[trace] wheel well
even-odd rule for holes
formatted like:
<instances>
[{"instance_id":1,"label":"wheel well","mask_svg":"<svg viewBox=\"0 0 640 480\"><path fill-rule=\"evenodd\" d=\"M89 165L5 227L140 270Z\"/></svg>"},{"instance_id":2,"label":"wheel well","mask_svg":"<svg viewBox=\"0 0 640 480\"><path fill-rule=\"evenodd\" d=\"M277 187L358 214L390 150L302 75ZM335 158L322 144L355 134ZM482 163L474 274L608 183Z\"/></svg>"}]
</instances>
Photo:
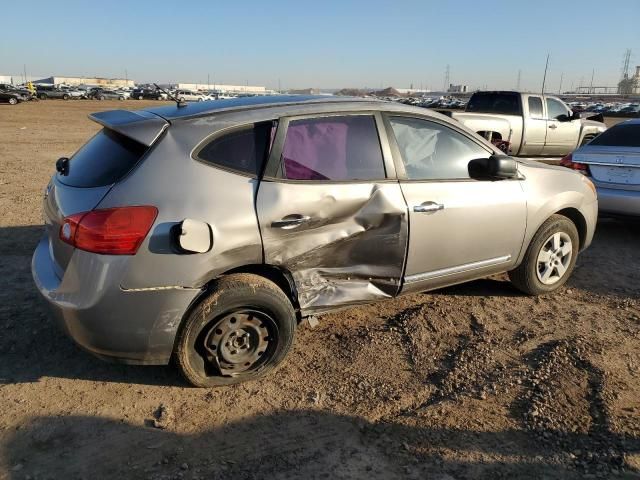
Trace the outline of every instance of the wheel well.
<instances>
[{"instance_id":1,"label":"wheel well","mask_svg":"<svg viewBox=\"0 0 640 480\"><path fill-rule=\"evenodd\" d=\"M487 130L489 131L479 131L476 133L483 137L487 140L489 141L494 140L502 140L502 136L500 132L498 132Z\"/></svg>"},{"instance_id":2,"label":"wheel well","mask_svg":"<svg viewBox=\"0 0 640 480\"><path fill-rule=\"evenodd\" d=\"M586 238L587 228L586 221L582 214L578 210L574 208L566 208L555 213L566 217L574 223L578 232L580 245L581 250L585 244Z\"/></svg>"}]
</instances>

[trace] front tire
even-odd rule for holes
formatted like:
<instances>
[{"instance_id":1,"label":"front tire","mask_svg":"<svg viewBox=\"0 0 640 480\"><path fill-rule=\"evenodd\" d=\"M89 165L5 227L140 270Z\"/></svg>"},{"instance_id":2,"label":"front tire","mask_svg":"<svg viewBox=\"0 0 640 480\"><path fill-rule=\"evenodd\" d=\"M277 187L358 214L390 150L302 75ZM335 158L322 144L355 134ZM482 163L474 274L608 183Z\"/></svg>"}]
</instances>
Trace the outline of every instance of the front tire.
<instances>
[{"instance_id":1,"label":"front tire","mask_svg":"<svg viewBox=\"0 0 640 480\"><path fill-rule=\"evenodd\" d=\"M526 252L522 263L515 269L509 272L509 278L513 285L524 293L531 295L538 295L552 292L564 285L570 276L575 266L579 248L579 236L575 224L566 217L559 215L552 215L538 230L534 236Z\"/></svg>"},{"instance_id":2,"label":"front tire","mask_svg":"<svg viewBox=\"0 0 640 480\"><path fill-rule=\"evenodd\" d=\"M259 378L275 368L283 361L293 342L297 322L295 312L289 299L276 284L260 276L251 274L231 274L216 281L210 294L201 301L186 318L178 334L175 353L175 359L178 367L188 382L197 387L210 387L234 384Z\"/></svg>"},{"instance_id":3,"label":"front tire","mask_svg":"<svg viewBox=\"0 0 640 480\"><path fill-rule=\"evenodd\" d=\"M69 95L65 94L64 94L62 98L63 98L64 101L69 100Z\"/></svg>"},{"instance_id":4,"label":"front tire","mask_svg":"<svg viewBox=\"0 0 640 480\"><path fill-rule=\"evenodd\" d=\"M11 105L16 105L18 102L19 101L15 98L11 97L10 99L9 97L8 103Z\"/></svg>"}]
</instances>

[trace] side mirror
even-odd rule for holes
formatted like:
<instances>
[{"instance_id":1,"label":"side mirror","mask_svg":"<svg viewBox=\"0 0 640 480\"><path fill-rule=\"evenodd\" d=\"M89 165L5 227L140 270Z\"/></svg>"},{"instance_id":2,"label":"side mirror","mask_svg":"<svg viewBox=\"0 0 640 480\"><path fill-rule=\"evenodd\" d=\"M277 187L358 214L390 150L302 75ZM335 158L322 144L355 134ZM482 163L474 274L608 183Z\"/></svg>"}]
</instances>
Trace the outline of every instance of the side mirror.
<instances>
[{"instance_id":1,"label":"side mirror","mask_svg":"<svg viewBox=\"0 0 640 480\"><path fill-rule=\"evenodd\" d=\"M556 117L556 120L560 122L567 122L572 120L573 119L572 116L566 115L568 114L561 114Z\"/></svg>"},{"instance_id":2,"label":"side mirror","mask_svg":"<svg viewBox=\"0 0 640 480\"><path fill-rule=\"evenodd\" d=\"M488 158L483 158L471 160L468 165L468 169L470 177L476 179L500 179L515 178L518 176L517 161L508 156L498 155L493 155Z\"/></svg>"},{"instance_id":3,"label":"side mirror","mask_svg":"<svg viewBox=\"0 0 640 480\"><path fill-rule=\"evenodd\" d=\"M581 118L582 117L580 112L573 111L571 116L570 119L571 120L576 120Z\"/></svg>"},{"instance_id":4,"label":"side mirror","mask_svg":"<svg viewBox=\"0 0 640 480\"><path fill-rule=\"evenodd\" d=\"M213 243L213 237L211 229L208 223L191 219L186 219L171 228L171 235L173 238L173 242L183 253L205 253L212 249Z\"/></svg>"}]
</instances>

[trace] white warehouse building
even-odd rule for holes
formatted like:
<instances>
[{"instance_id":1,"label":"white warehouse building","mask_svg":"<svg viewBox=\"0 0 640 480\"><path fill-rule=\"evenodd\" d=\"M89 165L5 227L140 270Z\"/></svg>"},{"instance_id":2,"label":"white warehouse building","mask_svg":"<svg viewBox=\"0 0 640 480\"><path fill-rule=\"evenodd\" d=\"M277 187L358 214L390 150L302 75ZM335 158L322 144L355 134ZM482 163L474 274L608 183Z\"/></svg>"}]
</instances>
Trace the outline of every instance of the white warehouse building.
<instances>
[{"instance_id":1,"label":"white warehouse building","mask_svg":"<svg viewBox=\"0 0 640 480\"><path fill-rule=\"evenodd\" d=\"M263 95L269 93L265 86L239 85L196 83L173 83L171 84L161 84L160 87L173 89L197 91L217 91L225 93L231 93L240 94L244 93L251 94L261 94Z\"/></svg>"},{"instance_id":2,"label":"white warehouse building","mask_svg":"<svg viewBox=\"0 0 640 480\"><path fill-rule=\"evenodd\" d=\"M111 87L135 87L135 82L129 79L115 78L91 77L76 77L54 76L44 78L32 81L38 84L67 85L71 86L84 85Z\"/></svg>"}]
</instances>

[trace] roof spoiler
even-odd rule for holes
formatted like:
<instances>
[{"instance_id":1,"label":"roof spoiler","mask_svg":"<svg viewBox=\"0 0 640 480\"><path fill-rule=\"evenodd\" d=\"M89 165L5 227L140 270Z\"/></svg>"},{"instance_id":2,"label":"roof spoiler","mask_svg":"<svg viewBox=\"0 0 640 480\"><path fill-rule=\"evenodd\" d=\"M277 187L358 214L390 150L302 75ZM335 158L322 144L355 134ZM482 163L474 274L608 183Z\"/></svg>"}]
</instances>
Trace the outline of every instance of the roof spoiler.
<instances>
[{"instance_id":1,"label":"roof spoiler","mask_svg":"<svg viewBox=\"0 0 640 480\"><path fill-rule=\"evenodd\" d=\"M155 114L144 111L111 110L109 111L97 112L89 115L90 119L109 129L121 134L138 142L148 147L152 145L169 125L169 122Z\"/></svg>"}]
</instances>

